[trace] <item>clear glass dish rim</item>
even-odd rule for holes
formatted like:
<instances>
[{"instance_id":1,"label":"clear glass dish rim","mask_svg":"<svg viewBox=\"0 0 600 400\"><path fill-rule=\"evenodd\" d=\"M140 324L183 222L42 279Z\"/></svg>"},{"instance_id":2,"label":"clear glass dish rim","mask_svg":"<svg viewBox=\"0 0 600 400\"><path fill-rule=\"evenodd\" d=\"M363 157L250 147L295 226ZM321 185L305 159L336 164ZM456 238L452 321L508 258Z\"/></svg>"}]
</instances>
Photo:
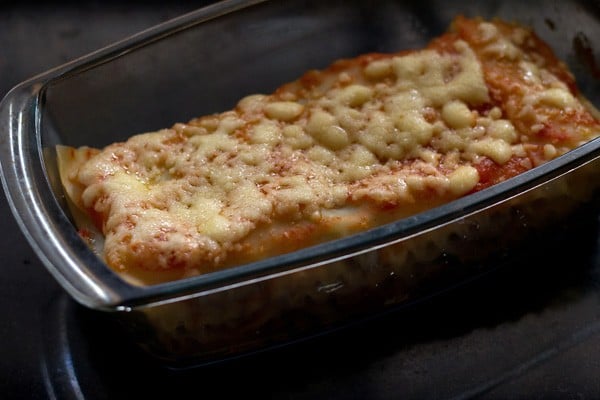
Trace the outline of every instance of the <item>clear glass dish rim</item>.
<instances>
[{"instance_id":1,"label":"clear glass dish rim","mask_svg":"<svg viewBox=\"0 0 600 400\"><path fill-rule=\"evenodd\" d=\"M48 183L48 176L44 168L41 129L45 89L53 83L124 56L130 52L206 21L267 1L226 0L171 20L37 76L17 86L7 94L0 104L0 120L8 119L0 128L0 164L2 168L2 182L11 209L24 234L38 256L56 279L77 301L91 308L112 311L128 311L136 307L151 307L230 289L306 269L316 268L338 260L349 258L381 248L451 223L510 199L560 177L600 157L600 138L591 141L551 161L494 186L416 215L369 230L365 232L279 256L186 279L149 286L135 286L122 280L84 245L73 250L81 258L86 258L90 262L83 264L64 251L58 251L53 254L44 249L44 242L55 232L39 230L32 225L48 221L48 216L38 213L45 205L26 187L34 172L31 162L36 161ZM57 217L61 227L73 226L63 211ZM81 285L66 276L74 273L90 279ZM22 124L33 127L33 143L28 138ZM53 207L62 210L55 197ZM29 145L34 154L27 154L26 150ZM59 232L76 237L73 228L71 233Z\"/></svg>"}]
</instances>

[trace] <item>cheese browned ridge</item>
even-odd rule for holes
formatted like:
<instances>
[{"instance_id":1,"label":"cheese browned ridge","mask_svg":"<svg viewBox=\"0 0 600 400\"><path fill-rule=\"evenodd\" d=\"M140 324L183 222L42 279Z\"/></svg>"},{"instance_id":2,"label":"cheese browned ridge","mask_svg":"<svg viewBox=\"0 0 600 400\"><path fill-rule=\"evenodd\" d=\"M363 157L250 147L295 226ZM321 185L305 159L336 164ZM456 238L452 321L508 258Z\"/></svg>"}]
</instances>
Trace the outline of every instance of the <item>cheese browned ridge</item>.
<instances>
[{"instance_id":1,"label":"cheese browned ridge","mask_svg":"<svg viewBox=\"0 0 600 400\"><path fill-rule=\"evenodd\" d=\"M451 31L432 41L426 49L392 54L369 54L337 62L323 71L311 71L269 95L245 96L233 110L174 125L171 129L137 135L122 143L115 143L102 150L59 148L62 180L70 200L92 220L105 239L99 253L114 270L143 283L154 283L203 273L294 250L364 230L419 212L510 178L572 149L596 136L600 124L579 97L572 75L535 34L523 27L501 22L457 17Z\"/></svg>"}]
</instances>

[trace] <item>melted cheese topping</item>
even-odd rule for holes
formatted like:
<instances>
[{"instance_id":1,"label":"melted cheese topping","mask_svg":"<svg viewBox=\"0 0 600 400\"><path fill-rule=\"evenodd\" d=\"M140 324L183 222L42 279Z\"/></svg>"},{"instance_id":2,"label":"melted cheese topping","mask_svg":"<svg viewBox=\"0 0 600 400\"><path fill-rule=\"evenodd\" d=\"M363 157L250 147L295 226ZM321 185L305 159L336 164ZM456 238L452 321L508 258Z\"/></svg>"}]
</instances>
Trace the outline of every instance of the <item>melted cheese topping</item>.
<instances>
[{"instance_id":1,"label":"melted cheese topping","mask_svg":"<svg viewBox=\"0 0 600 400\"><path fill-rule=\"evenodd\" d=\"M434 40L426 50L386 55L372 54L337 62L324 71L312 71L270 95L253 95L242 99L234 110L200 118L160 131L138 135L100 150L61 148L63 182L74 203L89 214L106 237L102 255L111 267L146 283L180 278L278 254L361 231L432 207L499 182L554 157L595 136L599 124L579 100L571 75L529 30L503 23L459 18L453 23L454 31Z\"/></svg>"}]
</instances>

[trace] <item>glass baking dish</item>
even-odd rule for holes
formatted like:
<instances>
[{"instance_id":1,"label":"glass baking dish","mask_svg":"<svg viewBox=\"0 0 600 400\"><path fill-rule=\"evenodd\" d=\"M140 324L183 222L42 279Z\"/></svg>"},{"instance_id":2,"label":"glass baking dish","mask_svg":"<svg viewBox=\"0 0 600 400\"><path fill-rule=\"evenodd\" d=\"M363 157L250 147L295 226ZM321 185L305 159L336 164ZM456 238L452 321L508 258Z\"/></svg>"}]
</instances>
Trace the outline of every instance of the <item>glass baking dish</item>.
<instances>
[{"instance_id":1,"label":"glass baking dish","mask_svg":"<svg viewBox=\"0 0 600 400\"><path fill-rule=\"evenodd\" d=\"M572 215L594 212L600 179L600 142L596 139L542 166L490 188L439 207L359 234L291 253L184 280L144 287L127 283L105 266L80 238L74 226L57 176L55 144L102 146L140 132L155 130L201 115L226 110L248 93L266 93L314 68L323 68L335 60L370 52L391 52L425 46L430 39L446 30L454 15L499 17L532 26L574 72L584 95L594 104L600 104L594 38L600 38L599 8L584 1L492 1L488 2L406 1L245 1L234 0L217 3L158 26L24 82L11 91L0 104L0 156L4 188L17 221L40 259L73 298L92 309L111 312L138 345L171 366L197 365L295 341L377 315L451 288L506 263L534 241L551 241L573 221Z\"/></svg>"}]
</instances>

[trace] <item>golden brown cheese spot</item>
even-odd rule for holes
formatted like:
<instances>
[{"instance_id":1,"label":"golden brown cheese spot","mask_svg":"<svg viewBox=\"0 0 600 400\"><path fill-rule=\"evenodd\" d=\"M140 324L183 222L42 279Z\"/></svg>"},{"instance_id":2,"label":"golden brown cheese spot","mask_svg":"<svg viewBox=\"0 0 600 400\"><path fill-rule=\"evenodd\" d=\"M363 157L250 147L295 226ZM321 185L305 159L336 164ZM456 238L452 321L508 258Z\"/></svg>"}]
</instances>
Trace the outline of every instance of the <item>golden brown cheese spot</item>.
<instances>
[{"instance_id":1,"label":"golden brown cheese spot","mask_svg":"<svg viewBox=\"0 0 600 400\"><path fill-rule=\"evenodd\" d=\"M598 134L598 122L579 100L569 73L529 31L502 23L458 18L453 25L454 32L439 37L425 50L386 55L374 54L337 62L324 71L312 71L270 95L257 94L242 98L234 110L193 120L162 131L138 135L100 151L86 149L64 154L68 164L62 181L76 204L94 217L106 238L103 256L113 268L148 281L188 276L293 250L373 227L432 207L496 183L559 155ZM149 278L146 270L168 271Z\"/></svg>"},{"instance_id":2,"label":"golden brown cheese spot","mask_svg":"<svg viewBox=\"0 0 600 400\"><path fill-rule=\"evenodd\" d=\"M273 102L266 104L264 109L265 113L269 118L284 121L290 121L295 119L299 117L302 113L304 108L303 105L295 102L287 101L281 101L279 102Z\"/></svg>"},{"instance_id":3,"label":"golden brown cheese spot","mask_svg":"<svg viewBox=\"0 0 600 400\"><path fill-rule=\"evenodd\" d=\"M450 127L456 129L466 128L472 126L474 120L472 112L465 103L457 100L446 103L442 108L442 117L445 123Z\"/></svg>"}]
</instances>

